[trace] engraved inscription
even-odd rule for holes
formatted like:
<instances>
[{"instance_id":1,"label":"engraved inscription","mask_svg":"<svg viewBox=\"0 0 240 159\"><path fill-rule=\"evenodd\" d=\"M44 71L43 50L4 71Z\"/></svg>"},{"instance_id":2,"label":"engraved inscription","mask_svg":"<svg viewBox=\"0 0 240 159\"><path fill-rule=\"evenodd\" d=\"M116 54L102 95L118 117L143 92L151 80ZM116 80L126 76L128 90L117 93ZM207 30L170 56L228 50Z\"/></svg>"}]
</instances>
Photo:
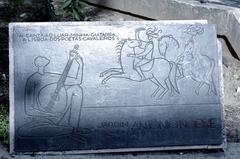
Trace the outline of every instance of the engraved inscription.
<instances>
[{"instance_id":1,"label":"engraved inscription","mask_svg":"<svg viewBox=\"0 0 240 159\"><path fill-rule=\"evenodd\" d=\"M113 33L109 32L107 33L58 33L60 34L52 33L32 33L26 34L18 33L18 37L19 37L25 42L41 42L45 41L54 42L66 41L70 42L79 41L93 41L91 40L99 41L103 41L108 40L113 41L118 39L118 37Z\"/></svg>"},{"instance_id":2,"label":"engraved inscription","mask_svg":"<svg viewBox=\"0 0 240 159\"><path fill-rule=\"evenodd\" d=\"M129 122L113 121L105 121L96 126L96 128L101 129L169 129L174 128L181 129L192 128L190 129L207 128L216 128L218 124L216 118L212 118L208 119L204 119L188 120L170 120L160 121L156 120L138 121Z\"/></svg>"}]
</instances>

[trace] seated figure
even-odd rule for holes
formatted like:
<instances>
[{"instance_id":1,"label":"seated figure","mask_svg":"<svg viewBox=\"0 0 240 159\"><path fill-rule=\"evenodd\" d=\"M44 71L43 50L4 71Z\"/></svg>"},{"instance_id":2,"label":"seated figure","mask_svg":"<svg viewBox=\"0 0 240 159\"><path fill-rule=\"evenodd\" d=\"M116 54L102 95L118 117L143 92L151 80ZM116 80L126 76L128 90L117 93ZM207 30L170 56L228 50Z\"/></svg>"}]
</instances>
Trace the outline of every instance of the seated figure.
<instances>
[{"instance_id":1,"label":"seated figure","mask_svg":"<svg viewBox=\"0 0 240 159\"><path fill-rule=\"evenodd\" d=\"M34 61L35 66L37 67L37 71L30 76L27 80L25 88L24 97L24 102L25 114L30 121L18 128L18 134L17 132L19 138L35 138L39 137L42 138L46 138L55 137L63 135L73 135L78 132L82 131L79 125L81 113L82 104L83 100L83 90L81 86L83 77L83 68L84 64L82 59L80 55L75 50L71 50L69 55L69 59L67 65L62 73L48 72L46 70L46 66L51 62L48 58L41 56L36 57ZM77 72L75 78L68 75L73 62L77 63L78 67Z\"/></svg>"}]
</instances>

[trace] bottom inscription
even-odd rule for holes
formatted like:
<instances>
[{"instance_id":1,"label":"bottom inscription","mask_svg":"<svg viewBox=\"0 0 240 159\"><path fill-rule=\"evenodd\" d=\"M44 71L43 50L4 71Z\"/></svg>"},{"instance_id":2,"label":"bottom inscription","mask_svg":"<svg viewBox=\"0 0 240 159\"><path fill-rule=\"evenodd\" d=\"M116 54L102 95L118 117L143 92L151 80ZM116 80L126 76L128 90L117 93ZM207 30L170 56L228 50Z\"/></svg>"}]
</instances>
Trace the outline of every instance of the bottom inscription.
<instances>
[{"instance_id":1,"label":"bottom inscription","mask_svg":"<svg viewBox=\"0 0 240 159\"><path fill-rule=\"evenodd\" d=\"M208 119L204 119L188 120L190 121L184 120L169 120L161 121L155 120L139 121L131 122L125 121L127 122L115 121L104 121L97 125L96 128L105 129L125 128L134 129L165 129L176 128L180 129L185 128L194 128L192 129L199 128L217 128L217 119L215 118L210 118Z\"/></svg>"}]
</instances>

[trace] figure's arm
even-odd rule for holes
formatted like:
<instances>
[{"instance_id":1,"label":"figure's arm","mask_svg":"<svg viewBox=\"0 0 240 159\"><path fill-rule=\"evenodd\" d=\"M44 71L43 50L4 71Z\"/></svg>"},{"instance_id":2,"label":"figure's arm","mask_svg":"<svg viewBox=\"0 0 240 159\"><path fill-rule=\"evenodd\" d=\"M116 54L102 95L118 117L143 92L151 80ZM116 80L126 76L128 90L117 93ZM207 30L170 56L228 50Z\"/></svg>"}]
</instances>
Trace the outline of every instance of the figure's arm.
<instances>
[{"instance_id":1,"label":"figure's arm","mask_svg":"<svg viewBox=\"0 0 240 159\"><path fill-rule=\"evenodd\" d=\"M37 97L36 99L37 94L36 89L36 85L37 83L35 82L34 75L28 79L25 87L24 98L24 107L26 115L33 116L40 116L44 117L55 116L54 114L41 111L40 109L39 111L39 106L37 105L38 103L36 101Z\"/></svg>"},{"instance_id":2,"label":"figure's arm","mask_svg":"<svg viewBox=\"0 0 240 159\"><path fill-rule=\"evenodd\" d=\"M144 51L137 54L136 56L138 57L142 57L147 55L151 52L153 48L153 44L151 43L147 44L147 45L144 50Z\"/></svg>"},{"instance_id":3,"label":"figure's arm","mask_svg":"<svg viewBox=\"0 0 240 159\"><path fill-rule=\"evenodd\" d=\"M73 62L77 62L78 66L77 72L75 77L70 77L68 76L65 82L66 85L78 85L82 83L83 77L83 69L84 65L82 57L78 55L75 56L77 57L75 57Z\"/></svg>"},{"instance_id":4,"label":"figure's arm","mask_svg":"<svg viewBox=\"0 0 240 159\"><path fill-rule=\"evenodd\" d=\"M131 54L128 54L129 57L132 57L142 59L151 52L153 48L153 45L154 44L151 43L147 44L147 45L144 50L144 51L139 53L133 54L135 53Z\"/></svg>"},{"instance_id":5,"label":"figure's arm","mask_svg":"<svg viewBox=\"0 0 240 159\"><path fill-rule=\"evenodd\" d=\"M34 81L33 79L34 75L29 78L28 79L25 86L24 99L24 105L25 113L28 115L32 115L32 110L36 108L38 106L34 105L36 104L35 99L35 86Z\"/></svg>"},{"instance_id":6,"label":"figure's arm","mask_svg":"<svg viewBox=\"0 0 240 159\"><path fill-rule=\"evenodd\" d=\"M176 60L177 63L182 63L184 58L184 53L183 53L179 55Z\"/></svg>"},{"instance_id":7,"label":"figure's arm","mask_svg":"<svg viewBox=\"0 0 240 159\"><path fill-rule=\"evenodd\" d=\"M78 55L75 60L78 64L79 65L77 74L75 78L77 83L77 84L81 84L83 79L83 73L84 63L82 57Z\"/></svg>"}]
</instances>

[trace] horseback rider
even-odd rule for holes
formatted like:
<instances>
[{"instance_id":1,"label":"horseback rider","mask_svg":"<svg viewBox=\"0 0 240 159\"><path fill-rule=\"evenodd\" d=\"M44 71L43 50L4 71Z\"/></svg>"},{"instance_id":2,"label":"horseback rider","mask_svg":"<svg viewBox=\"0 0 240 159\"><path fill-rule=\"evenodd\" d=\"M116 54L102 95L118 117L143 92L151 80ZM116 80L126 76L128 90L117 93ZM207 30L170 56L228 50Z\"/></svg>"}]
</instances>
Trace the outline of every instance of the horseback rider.
<instances>
[{"instance_id":1,"label":"horseback rider","mask_svg":"<svg viewBox=\"0 0 240 159\"><path fill-rule=\"evenodd\" d=\"M141 80L145 80L146 78L143 73L141 67L147 64L153 60L153 59L161 57L160 52L159 54L158 44L159 40L158 42L159 33L163 32L162 31L162 30L157 31L157 29L155 28L148 28L146 31L147 39L147 41L142 40L139 35L140 31L146 30L144 28L138 28L140 29L136 30L136 39L140 41L142 43L138 46L141 48L143 48L144 51L141 52L136 54L129 54L129 56L131 56L135 57L139 59L139 61L135 61L134 66L134 68L138 73L141 77ZM147 44L144 44L145 43Z\"/></svg>"},{"instance_id":2,"label":"horseback rider","mask_svg":"<svg viewBox=\"0 0 240 159\"><path fill-rule=\"evenodd\" d=\"M193 75L193 68L197 70L196 66L200 67L200 65L197 56L198 58L198 55L195 50L195 46L194 37L195 37L204 33L204 28L200 25L194 26L196 25L190 25L185 29L184 28L183 32L186 38L186 42L185 44L183 53L179 56L178 55L177 62L178 66L180 75L178 78L183 78L184 76L188 77Z\"/></svg>"},{"instance_id":3,"label":"horseback rider","mask_svg":"<svg viewBox=\"0 0 240 159\"><path fill-rule=\"evenodd\" d=\"M192 71L193 65L192 67L192 62L194 58L194 43L193 39L190 39L185 45L183 53L179 56L177 62L179 66L178 69L179 67L179 71L180 75L179 78L188 77L193 74Z\"/></svg>"}]
</instances>

